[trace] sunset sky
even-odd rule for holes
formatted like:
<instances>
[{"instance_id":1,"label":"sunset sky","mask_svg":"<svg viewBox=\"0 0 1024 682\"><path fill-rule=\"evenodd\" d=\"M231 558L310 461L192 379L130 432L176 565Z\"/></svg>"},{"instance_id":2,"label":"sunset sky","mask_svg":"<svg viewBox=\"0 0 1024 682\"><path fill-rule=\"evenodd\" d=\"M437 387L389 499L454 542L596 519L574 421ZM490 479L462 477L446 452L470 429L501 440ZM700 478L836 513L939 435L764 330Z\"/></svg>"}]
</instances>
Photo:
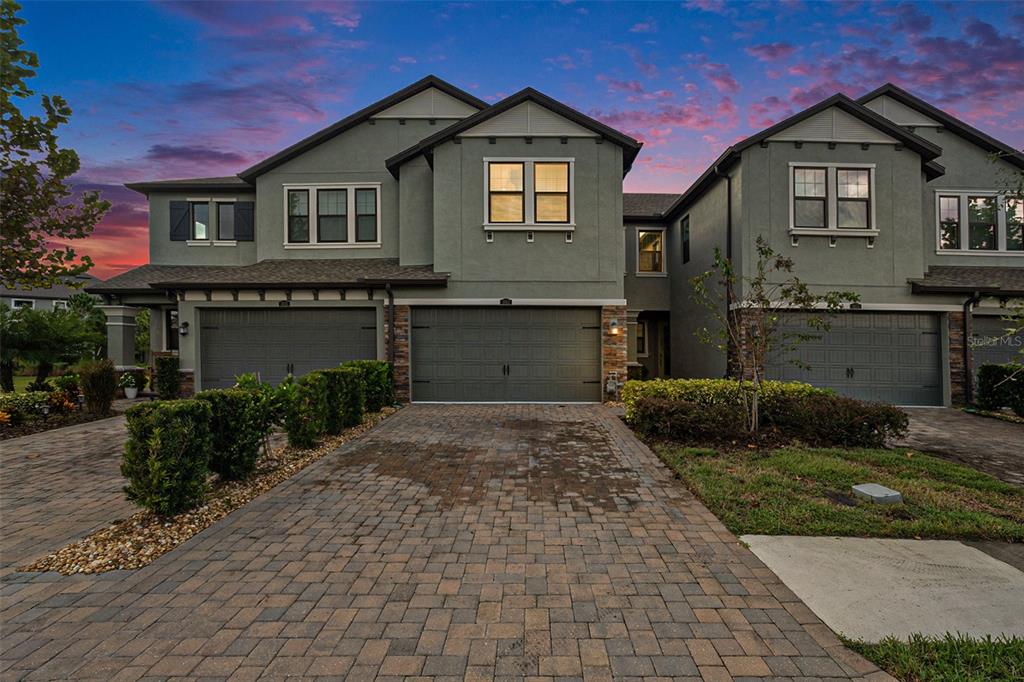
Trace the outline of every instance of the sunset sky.
<instances>
[{"instance_id":1,"label":"sunset sky","mask_svg":"<svg viewBox=\"0 0 1024 682\"><path fill-rule=\"evenodd\" d=\"M114 206L93 236L78 247L97 261L93 273L104 279L148 260L147 206L143 197L121 186L132 181L235 174L258 160L431 72L491 103L529 85L646 142L625 184L627 191L682 192L727 145L839 91L855 97L887 81L895 82L1017 148L1024 147L1024 5L1016 3L725 2L716 0L655 3L536 2L532 3L210 3L24 3L22 37L40 59L39 76L30 83L40 93L64 95L75 111L60 140L81 154L80 187L99 189Z\"/></svg>"}]
</instances>

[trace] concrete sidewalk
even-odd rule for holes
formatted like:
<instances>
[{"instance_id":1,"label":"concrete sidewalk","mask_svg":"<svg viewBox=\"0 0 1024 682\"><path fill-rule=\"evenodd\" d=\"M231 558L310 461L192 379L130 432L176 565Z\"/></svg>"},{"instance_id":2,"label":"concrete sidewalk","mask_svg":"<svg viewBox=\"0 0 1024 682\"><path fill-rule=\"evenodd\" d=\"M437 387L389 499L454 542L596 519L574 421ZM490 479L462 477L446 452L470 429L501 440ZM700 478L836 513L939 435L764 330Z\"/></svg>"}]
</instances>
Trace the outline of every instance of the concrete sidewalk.
<instances>
[{"instance_id":1,"label":"concrete sidewalk","mask_svg":"<svg viewBox=\"0 0 1024 682\"><path fill-rule=\"evenodd\" d=\"M740 537L763 562L832 629L849 638L876 642L891 634L904 639L914 633L939 636L949 632L977 636L1024 636L1024 572L981 551L956 541L912 540L747 535Z\"/></svg>"}]
</instances>

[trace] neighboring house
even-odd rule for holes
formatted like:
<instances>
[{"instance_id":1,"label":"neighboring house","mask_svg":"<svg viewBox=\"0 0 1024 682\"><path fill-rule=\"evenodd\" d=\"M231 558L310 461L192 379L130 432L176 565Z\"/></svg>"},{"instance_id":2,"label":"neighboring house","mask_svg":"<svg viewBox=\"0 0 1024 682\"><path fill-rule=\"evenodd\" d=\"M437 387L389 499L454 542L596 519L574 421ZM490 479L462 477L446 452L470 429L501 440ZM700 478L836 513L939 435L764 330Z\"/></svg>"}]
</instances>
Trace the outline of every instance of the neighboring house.
<instances>
[{"instance_id":1,"label":"neighboring house","mask_svg":"<svg viewBox=\"0 0 1024 682\"><path fill-rule=\"evenodd\" d=\"M41 287L25 290L0 288L0 303L7 305L11 309L25 308L43 311L47 311L66 308L70 297L75 294L85 291L84 287L93 285L101 281L91 275L82 275L74 278L77 286L69 286L65 284L58 284L48 288Z\"/></svg>"},{"instance_id":2,"label":"neighboring house","mask_svg":"<svg viewBox=\"0 0 1024 682\"><path fill-rule=\"evenodd\" d=\"M691 300L689 279L711 267L714 247L731 256L739 272L751 276L756 263L755 240L762 235L774 250L795 260L795 274L817 290L848 290L860 294L860 303L832 318L832 329L818 340L802 343L794 356L809 366L800 368L779 354L768 360L767 376L808 381L855 397L912 405L940 405L970 401L972 368L981 362L1010 360L1021 348L1021 337L1005 337L1000 317L1008 300L1024 296L1024 205L1005 196L1013 178L1024 169L1024 155L896 87L887 85L855 101L839 94L730 147L684 194L657 216L653 210L626 219L638 228L664 227L670 289L671 375L685 377L724 376L727 371L727 355L698 342L693 330L711 323L708 314ZM807 329L797 313L783 318L788 329ZM748 317L740 289L736 314ZM630 309L634 309L630 286L626 286Z\"/></svg>"},{"instance_id":3,"label":"neighboring house","mask_svg":"<svg viewBox=\"0 0 1024 682\"><path fill-rule=\"evenodd\" d=\"M271 382L354 358L382 358L394 362L399 397L421 401L597 401L626 376L627 319L623 279L622 182L641 146L637 141L529 88L491 106L435 77L427 77L232 177L136 183L127 186L147 195L150 207L150 262L89 289L107 299L109 354L123 364L130 356L137 307L150 307L152 350L179 354L182 369L198 388L230 386L239 373L255 371Z\"/></svg>"},{"instance_id":4,"label":"neighboring house","mask_svg":"<svg viewBox=\"0 0 1024 682\"><path fill-rule=\"evenodd\" d=\"M1024 296L1023 207L1004 196L1012 174L1024 170L1024 155L891 85L855 101L839 94L729 148L684 194L622 194L622 181L640 150L639 142L529 88L491 106L438 78L427 77L232 177L144 182L127 185L149 196L151 262L89 289L107 299L109 355L131 357L134 316L139 306L151 308L152 351L179 354L183 371L201 388L230 386L239 373L256 371L269 382L355 357L392 360L399 397L419 401L594 401L608 396L626 376L714 377L727 375L727 354L699 343L693 332L710 321L691 298L690 278L710 268L717 245L749 276L758 235L796 262L796 274L815 289L855 290L862 302L834 318L831 331L797 351L805 369L774 356L765 369L770 377L805 380L851 396L906 404L939 405L970 400L972 365L1012 358L1022 339L1002 337L999 317L1008 298ZM785 325L802 329L800 315L789 314Z\"/></svg>"}]
</instances>

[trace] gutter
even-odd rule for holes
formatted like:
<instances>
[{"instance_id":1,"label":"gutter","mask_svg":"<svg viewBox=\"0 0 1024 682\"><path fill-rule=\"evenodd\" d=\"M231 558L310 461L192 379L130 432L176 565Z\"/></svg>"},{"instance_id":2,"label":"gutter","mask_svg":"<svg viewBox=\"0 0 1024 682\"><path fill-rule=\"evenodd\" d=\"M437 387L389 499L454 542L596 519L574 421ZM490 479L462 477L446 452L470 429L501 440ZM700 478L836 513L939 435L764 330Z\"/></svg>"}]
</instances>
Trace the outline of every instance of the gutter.
<instances>
[{"instance_id":1,"label":"gutter","mask_svg":"<svg viewBox=\"0 0 1024 682\"><path fill-rule=\"evenodd\" d=\"M726 179L727 189L727 200L726 233L727 237L726 252L727 257L731 262L732 256L732 234L733 230L732 207L731 176L721 171L719 165L715 165L714 169L714 173L717 177Z\"/></svg>"},{"instance_id":2,"label":"gutter","mask_svg":"<svg viewBox=\"0 0 1024 682\"><path fill-rule=\"evenodd\" d=\"M972 357L970 346L970 338L972 310L973 306L981 300L982 296L979 292L974 292L963 302L963 346L962 351L963 355L964 389L965 401L968 405L973 404L973 376L971 364Z\"/></svg>"}]
</instances>

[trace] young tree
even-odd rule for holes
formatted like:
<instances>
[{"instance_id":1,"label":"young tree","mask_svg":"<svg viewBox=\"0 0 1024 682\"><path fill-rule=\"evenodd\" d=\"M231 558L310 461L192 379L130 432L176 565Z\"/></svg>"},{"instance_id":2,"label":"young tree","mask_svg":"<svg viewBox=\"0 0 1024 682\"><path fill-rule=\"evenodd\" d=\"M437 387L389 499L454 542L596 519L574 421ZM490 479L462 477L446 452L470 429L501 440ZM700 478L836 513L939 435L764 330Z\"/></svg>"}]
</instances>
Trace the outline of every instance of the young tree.
<instances>
[{"instance_id":1,"label":"young tree","mask_svg":"<svg viewBox=\"0 0 1024 682\"><path fill-rule=\"evenodd\" d=\"M75 250L64 242L86 238L111 206L95 192L83 192L79 203L71 199L72 189L65 183L80 167L78 155L72 150L59 147L57 128L68 122L72 110L61 96L41 96L42 116L22 114L17 104L35 95L25 82L35 75L38 64L37 55L24 49L16 29L26 22L16 14L20 7L14 0L0 0L0 159L0 255L0 281L7 288L49 287L63 282L71 276L85 273L93 264L87 256L79 257Z\"/></svg>"},{"instance_id":2,"label":"young tree","mask_svg":"<svg viewBox=\"0 0 1024 682\"><path fill-rule=\"evenodd\" d=\"M859 296L853 292L831 291L817 295L793 273L794 261L775 252L759 234L756 243L756 261L753 275L748 277L737 274L732 262L716 246L713 268L691 279L693 301L707 310L714 321L714 329L702 328L695 332L701 342L714 347L730 357L733 372L740 383L740 391L746 411L748 432L755 433L760 429L759 412L764 368L770 355L778 354L795 364L804 364L791 356L801 342L817 338L830 328L830 316L847 304L859 301ZM785 311L808 312L806 332L792 332L779 329L782 316ZM742 287L743 299L737 302L735 291ZM721 290L713 290L709 284L716 279Z\"/></svg>"},{"instance_id":3,"label":"young tree","mask_svg":"<svg viewBox=\"0 0 1024 682\"><path fill-rule=\"evenodd\" d=\"M36 384L41 386L49 376L55 364L59 362L72 363L86 357L94 357L96 347L103 343L103 337L89 320L69 309L48 311L22 310L19 316L24 328L24 335L26 342L19 351L19 357L25 361L36 365Z\"/></svg>"}]
</instances>

